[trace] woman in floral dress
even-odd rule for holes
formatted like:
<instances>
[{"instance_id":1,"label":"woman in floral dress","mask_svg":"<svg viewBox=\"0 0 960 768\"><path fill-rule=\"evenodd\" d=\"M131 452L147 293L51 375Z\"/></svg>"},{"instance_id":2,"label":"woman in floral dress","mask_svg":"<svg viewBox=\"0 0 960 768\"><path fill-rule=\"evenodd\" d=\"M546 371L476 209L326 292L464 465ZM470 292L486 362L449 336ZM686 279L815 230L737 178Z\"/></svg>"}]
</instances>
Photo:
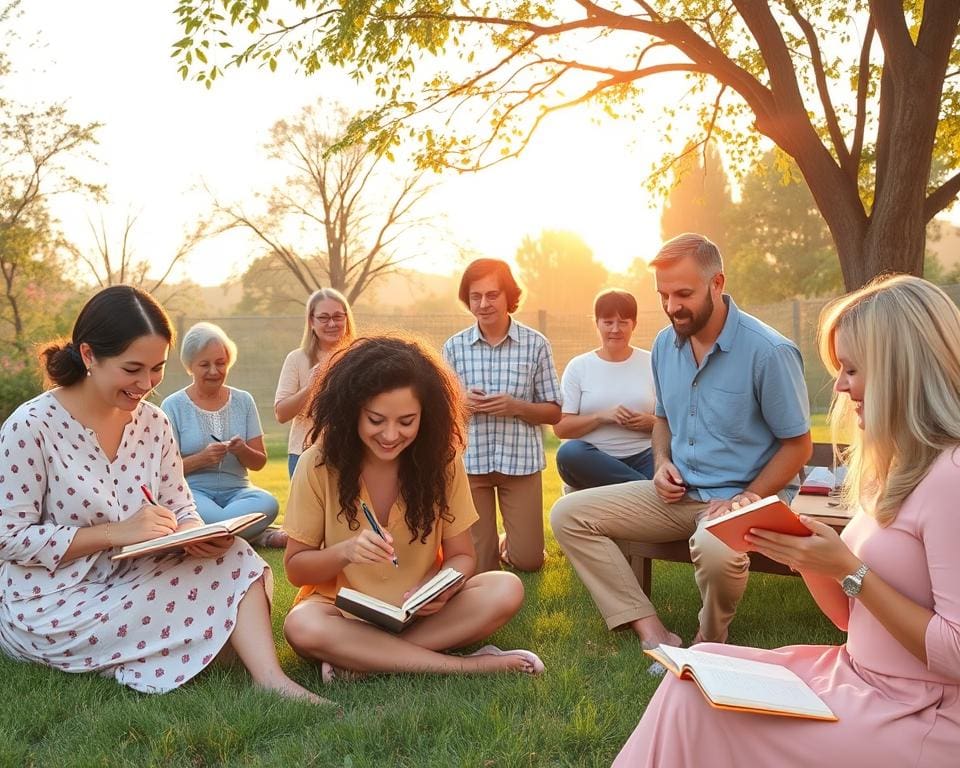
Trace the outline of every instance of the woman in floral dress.
<instances>
[{"instance_id":1,"label":"woman in floral dress","mask_svg":"<svg viewBox=\"0 0 960 768\"><path fill-rule=\"evenodd\" d=\"M173 333L167 316L151 296L128 286L113 286L95 295L80 312L70 342L49 344L40 355L48 378L57 387L21 405L0 428L0 649L10 657L73 672L95 671L143 693L163 693L179 686L204 669L229 641L257 684L287 696L323 701L288 678L278 664L270 623L270 570L244 540L227 537L185 547L185 552L111 561L118 548L201 524L182 474L182 465L167 417L144 399L161 380Z\"/></svg>"}]
</instances>

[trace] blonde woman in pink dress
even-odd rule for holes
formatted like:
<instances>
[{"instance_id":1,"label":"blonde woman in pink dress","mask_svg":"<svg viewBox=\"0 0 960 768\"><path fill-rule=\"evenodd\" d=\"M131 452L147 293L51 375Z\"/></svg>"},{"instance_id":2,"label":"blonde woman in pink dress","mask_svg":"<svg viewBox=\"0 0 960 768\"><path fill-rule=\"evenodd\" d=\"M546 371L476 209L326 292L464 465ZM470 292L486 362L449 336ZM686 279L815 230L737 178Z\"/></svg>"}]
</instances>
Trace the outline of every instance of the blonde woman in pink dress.
<instances>
[{"instance_id":1,"label":"blonde woman in pink dress","mask_svg":"<svg viewBox=\"0 0 960 768\"><path fill-rule=\"evenodd\" d=\"M79 313L70 342L48 344L41 355L48 379L58 386L21 405L0 428L0 651L15 660L37 663L68 672L96 672L143 693L163 693L178 687L202 671L229 642L257 685L293 698L324 701L288 678L278 664L270 621L270 569L242 538L227 537L185 547L185 552L111 561L118 548L200 525L169 422L160 409L144 400L161 381L173 334L168 317L151 296L128 286L113 286L96 294Z\"/></svg>"},{"instance_id":2,"label":"blonde woman in pink dress","mask_svg":"<svg viewBox=\"0 0 960 768\"><path fill-rule=\"evenodd\" d=\"M941 290L918 277L898 276L880 280L831 304L821 317L820 355L836 380L832 419L836 427L856 423L845 492L857 512L840 537L830 527L802 517L813 536L795 537L756 530L747 538L752 548L799 571L821 609L849 637L843 646L794 646L771 651L703 643L700 650L786 665L807 682L840 719L836 723L723 711L709 707L694 683L667 676L613 765L618 766L841 766L845 768L944 768L960 765L960 517L956 501L960 484L960 311Z\"/></svg>"}]
</instances>

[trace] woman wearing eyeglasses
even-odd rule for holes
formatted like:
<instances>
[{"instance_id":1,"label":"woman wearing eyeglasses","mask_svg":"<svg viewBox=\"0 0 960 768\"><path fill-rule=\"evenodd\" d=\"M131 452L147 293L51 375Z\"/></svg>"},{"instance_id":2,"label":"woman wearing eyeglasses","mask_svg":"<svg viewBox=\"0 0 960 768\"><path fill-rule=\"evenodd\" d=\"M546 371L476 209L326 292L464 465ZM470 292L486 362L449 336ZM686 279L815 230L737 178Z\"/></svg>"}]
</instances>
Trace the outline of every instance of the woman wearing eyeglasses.
<instances>
[{"instance_id":1,"label":"woman wearing eyeglasses","mask_svg":"<svg viewBox=\"0 0 960 768\"><path fill-rule=\"evenodd\" d=\"M303 451L310 420L303 416L315 378L325 367L332 353L342 346L350 343L355 335L354 319L347 299L338 291L332 288L323 288L314 292L307 301L304 334L299 348L290 352L285 359L280 375L274 403L275 416L281 425L292 421L288 441L288 471L291 478L300 455Z\"/></svg>"}]
</instances>

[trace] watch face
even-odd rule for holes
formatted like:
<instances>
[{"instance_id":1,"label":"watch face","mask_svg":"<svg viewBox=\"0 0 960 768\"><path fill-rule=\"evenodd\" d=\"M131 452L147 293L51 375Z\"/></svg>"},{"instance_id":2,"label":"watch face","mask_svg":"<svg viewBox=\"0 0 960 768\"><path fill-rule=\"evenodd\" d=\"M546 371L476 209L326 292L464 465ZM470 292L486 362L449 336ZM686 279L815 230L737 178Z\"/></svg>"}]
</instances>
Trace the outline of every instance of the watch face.
<instances>
[{"instance_id":1,"label":"watch face","mask_svg":"<svg viewBox=\"0 0 960 768\"><path fill-rule=\"evenodd\" d=\"M862 579L858 579L856 575L848 575L842 580L841 585L842 589L848 596L853 597L857 596L861 590L862 586Z\"/></svg>"}]
</instances>

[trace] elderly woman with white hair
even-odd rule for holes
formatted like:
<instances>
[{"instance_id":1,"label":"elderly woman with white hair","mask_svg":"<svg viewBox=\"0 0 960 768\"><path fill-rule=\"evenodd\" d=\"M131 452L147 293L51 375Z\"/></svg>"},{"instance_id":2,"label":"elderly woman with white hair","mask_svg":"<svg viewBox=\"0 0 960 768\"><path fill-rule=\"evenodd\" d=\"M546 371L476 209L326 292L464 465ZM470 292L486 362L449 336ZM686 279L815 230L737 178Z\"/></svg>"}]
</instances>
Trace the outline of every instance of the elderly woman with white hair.
<instances>
[{"instance_id":1,"label":"elderly woman with white hair","mask_svg":"<svg viewBox=\"0 0 960 768\"><path fill-rule=\"evenodd\" d=\"M181 362L193 380L191 384L167 397L160 405L170 421L183 458L183 469L199 514L208 523L255 512L263 513L266 519L243 532L245 537L262 546L284 547L287 536L280 530L268 528L279 512L278 501L269 493L251 484L247 470L260 470L266 463L267 457L259 415L253 398L248 392L226 386L227 375L236 358L236 345L218 325L202 322L191 327L184 336L181 347Z\"/></svg>"}]
</instances>

